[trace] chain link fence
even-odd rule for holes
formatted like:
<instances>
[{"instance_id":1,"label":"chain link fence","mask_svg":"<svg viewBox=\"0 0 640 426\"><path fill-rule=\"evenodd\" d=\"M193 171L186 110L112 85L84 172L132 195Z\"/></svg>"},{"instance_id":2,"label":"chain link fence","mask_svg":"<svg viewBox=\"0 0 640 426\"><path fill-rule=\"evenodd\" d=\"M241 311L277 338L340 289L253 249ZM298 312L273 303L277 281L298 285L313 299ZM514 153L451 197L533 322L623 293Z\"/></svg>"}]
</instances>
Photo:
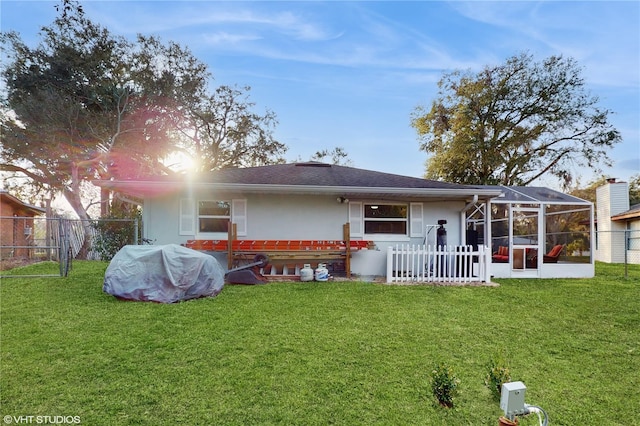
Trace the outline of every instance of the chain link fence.
<instances>
[{"instance_id":1,"label":"chain link fence","mask_svg":"<svg viewBox=\"0 0 640 426\"><path fill-rule=\"evenodd\" d=\"M16 276L25 277L18 267L38 263L37 272L34 276L66 276L72 268L73 259L100 260L110 260L121 247L128 244L138 244L140 229L137 219L117 219L79 220L59 218L29 217L0 217L0 271L2 278Z\"/></svg>"},{"instance_id":2,"label":"chain link fence","mask_svg":"<svg viewBox=\"0 0 640 426\"><path fill-rule=\"evenodd\" d=\"M595 254L595 260L607 263L624 264L624 278L637 279L640 283L640 229L626 229L628 230L610 231L596 231Z\"/></svg>"},{"instance_id":3,"label":"chain link fence","mask_svg":"<svg viewBox=\"0 0 640 426\"><path fill-rule=\"evenodd\" d=\"M139 222L135 219L101 219L88 221L59 218L29 217L0 217L0 273L2 277L21 276L19 267L39 263L36 276L66 276L72 268L73 259L100 260L109 261L123 245L142 243ZM618 231L596 231L594 257L596 261L624 265L624 278L640 280L640 229L630 229ZM588 247L588 236L575 236L571 240L563 241L568 249L566 255L574 259L589 258ZM576 241L583 240L584 244L576 245Z\"/></svg>"}]
</instances>

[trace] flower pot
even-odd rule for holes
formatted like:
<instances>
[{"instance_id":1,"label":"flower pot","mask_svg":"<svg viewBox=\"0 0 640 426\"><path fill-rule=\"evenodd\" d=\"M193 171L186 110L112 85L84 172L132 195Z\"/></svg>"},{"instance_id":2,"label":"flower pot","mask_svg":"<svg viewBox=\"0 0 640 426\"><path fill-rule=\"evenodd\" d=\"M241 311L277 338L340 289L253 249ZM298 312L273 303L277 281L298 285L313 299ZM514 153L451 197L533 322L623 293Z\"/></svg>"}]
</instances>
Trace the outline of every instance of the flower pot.
<instances>
[{"instance_id":1,"label":"flower pot","mask_svg":"<svg viewBox=\"0 0 640 426\"><path fill-rule=\"evenodd\" d=\"M510 420L507 418L503 416L502 415L499 419L499 426L514 426L518 425L518 418L516 417L514 421Z\"/></svg>"}]
</instances>

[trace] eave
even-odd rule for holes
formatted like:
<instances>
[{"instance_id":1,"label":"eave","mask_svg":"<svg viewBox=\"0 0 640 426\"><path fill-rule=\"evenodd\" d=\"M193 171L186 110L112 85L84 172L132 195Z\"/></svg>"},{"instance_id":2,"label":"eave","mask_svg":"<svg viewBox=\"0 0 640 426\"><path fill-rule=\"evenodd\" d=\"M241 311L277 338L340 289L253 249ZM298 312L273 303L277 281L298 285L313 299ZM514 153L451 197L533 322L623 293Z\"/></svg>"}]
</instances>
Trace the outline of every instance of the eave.
<instances>
[{"instance_id":1,"label":"eave","mask_svg":"<svg viewBox=\"0 0 640 426\"><path fill-rule=\"evenodd\" d=\"M633 211L631 212L625 213L613 216L611 218L612 221L627 221L635 219L640 219L640 211Z\"/></svg>"},{"instance_id":2,"label":"eave","mask_svg":"<svg viewBox=\"0 0 640 426\"><path fill-rule=\"evenodd\" d=\"M0 192L0 197L4 199L5 201L18 207L26 212L30 212L35 215L38 215L46 213L46 210L43 208L22 202L22 201L5 191Z\"/></svg>"},{"instance_id":3,"label":"eave","mask_svg":"<svg viewBox=\"0 0 640 426\"><path fill-rule=\"evenodd\" d=\"M130 195L148 198L170 195L185 189L196 191L204 190L222 193L243 193L315 195L337 195L345 197L411 199L458 200L466 200L476 195L481 200L487 200L502 195L501 189L473 188L456 189L430 188L361 187L350 186L292 185L218 183L210 183L192 182L188 183L175 181L171 182L147 181L93 181L96 186Z\"/></svg>"}]
</instances>

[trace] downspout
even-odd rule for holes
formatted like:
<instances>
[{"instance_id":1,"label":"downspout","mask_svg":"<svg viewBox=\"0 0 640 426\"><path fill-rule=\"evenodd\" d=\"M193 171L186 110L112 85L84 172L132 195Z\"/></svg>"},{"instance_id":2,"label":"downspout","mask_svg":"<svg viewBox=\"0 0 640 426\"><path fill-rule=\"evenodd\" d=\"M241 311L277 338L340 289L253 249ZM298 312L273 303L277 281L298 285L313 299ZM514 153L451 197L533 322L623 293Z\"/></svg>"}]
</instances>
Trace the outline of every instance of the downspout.
<instances>
[{"instance_id":1,"label":"downspout","mask_svg":"<svg viewBox=\"0 0 640 426\"><path fill-rule=\"evenodd\" d=\"M472 201L471 201L464 206L460 213L461 215L461 230L460 234L463 247L465 244L466 246L466 214L465 214L469 209L475 205L478 200L478 194L474 195Z\"/></svg>"}]
</instances>

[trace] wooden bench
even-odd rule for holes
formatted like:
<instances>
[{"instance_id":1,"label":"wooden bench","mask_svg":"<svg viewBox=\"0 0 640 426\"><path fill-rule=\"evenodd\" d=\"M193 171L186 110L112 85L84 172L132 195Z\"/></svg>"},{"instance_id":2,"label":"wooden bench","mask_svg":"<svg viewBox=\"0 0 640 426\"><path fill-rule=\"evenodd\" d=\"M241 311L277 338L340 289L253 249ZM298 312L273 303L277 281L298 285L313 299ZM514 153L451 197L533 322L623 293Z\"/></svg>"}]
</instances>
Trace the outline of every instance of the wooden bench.
<instances>
[{"instance_id":1,"label":"wooden bench","mask_svg":"<svg viewBox=\"0 0 640 426\"><path fill-rule=\"evenodd\" d=\"M220 252L227 252L228 257L229 269L240 262L250 260L257 254L261 253L267 255L271 261L282 263L301 263L305 261L318 263L331 260L344 260L346 274L350 277L350 258L353 251L375 249L375 245L372 241L350 240L349 235L349 223L344 225L344 240L240 240L236 238L235 227L230 227L229 240L189 240L183 245L189 248L201 251Z\"/></svg>"}]
</instances>

